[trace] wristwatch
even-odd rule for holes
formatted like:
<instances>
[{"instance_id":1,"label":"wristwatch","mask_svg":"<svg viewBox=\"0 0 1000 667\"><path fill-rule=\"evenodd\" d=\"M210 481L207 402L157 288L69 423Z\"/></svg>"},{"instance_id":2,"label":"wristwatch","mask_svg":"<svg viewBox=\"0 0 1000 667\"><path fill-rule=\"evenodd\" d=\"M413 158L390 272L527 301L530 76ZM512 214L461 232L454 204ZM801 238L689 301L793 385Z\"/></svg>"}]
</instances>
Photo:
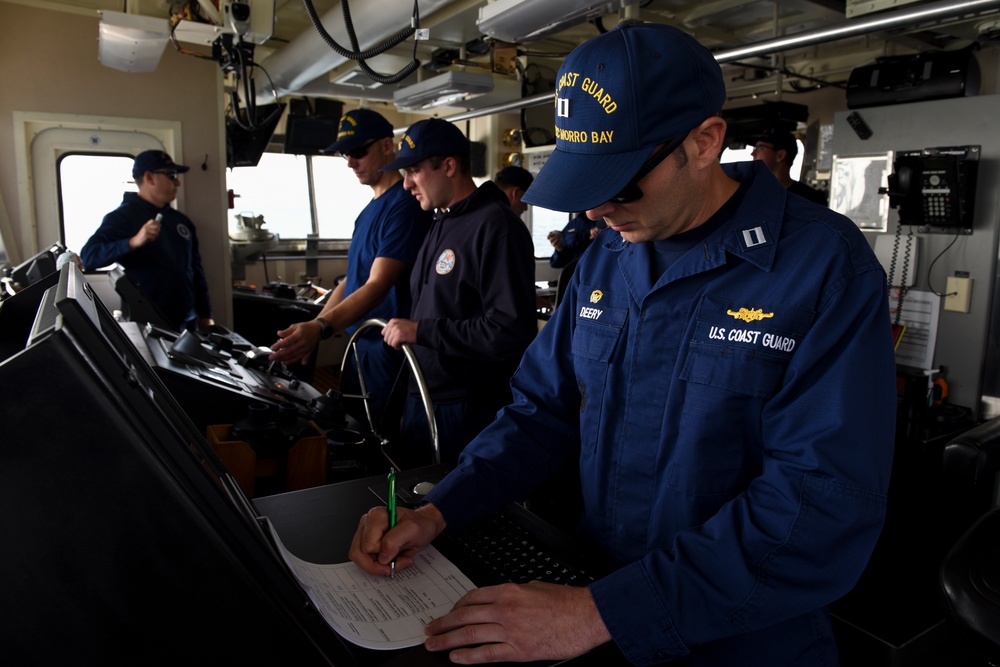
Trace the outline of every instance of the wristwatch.
<instances>
[{"instance_id":1,"label":"wristwatch","mask_svg":"<svg viewBox=\"0 0 1000 667\"><path fill-rule=\"evenodd\" d=\"M324 340L328 339L333 336L334 332L334 328L327 320L320 316L317 316L314 321L318 322L321 327L321 339Z\"/></svg>"}]
</instances>

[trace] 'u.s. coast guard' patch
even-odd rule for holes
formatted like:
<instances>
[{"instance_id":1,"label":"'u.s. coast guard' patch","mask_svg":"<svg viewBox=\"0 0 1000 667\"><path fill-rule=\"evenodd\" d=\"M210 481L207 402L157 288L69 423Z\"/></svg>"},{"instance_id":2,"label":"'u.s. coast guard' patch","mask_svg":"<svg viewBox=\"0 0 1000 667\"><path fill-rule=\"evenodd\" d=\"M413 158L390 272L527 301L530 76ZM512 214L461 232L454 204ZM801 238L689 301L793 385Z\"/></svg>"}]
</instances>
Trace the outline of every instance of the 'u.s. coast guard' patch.
<instances>
[{"instance_id":1,"label":"'u.s. coast guard' patch","mask_svg":"<svg viewBox=\"0 0 1000 667\"><path fill-rule=\"evenodd\" d=\"M445 275L451 272L455 268L456 260L456 255L451 249L447 249L442 252L437 261L436 266L436 272L440 275Z\"/></svg>"}]
</instances>

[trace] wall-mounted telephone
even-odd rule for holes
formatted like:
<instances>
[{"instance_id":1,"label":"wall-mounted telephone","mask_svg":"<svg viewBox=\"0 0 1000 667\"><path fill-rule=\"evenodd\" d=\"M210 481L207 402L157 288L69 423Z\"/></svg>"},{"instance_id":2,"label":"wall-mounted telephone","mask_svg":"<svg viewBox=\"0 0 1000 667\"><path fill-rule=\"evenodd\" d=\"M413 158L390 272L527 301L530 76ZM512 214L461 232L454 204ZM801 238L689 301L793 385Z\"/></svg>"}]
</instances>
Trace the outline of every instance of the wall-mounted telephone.
<instances>
[{"instance_id":1,"label":"wall-mounted telephone","mask_svg":"<svg viewBox=\"0 0 1000 667\"><path fill-rule=\"evenodd\" d=\"M890 207L898 208L900 224L916 225L921 233L972 234L973 213L980 146L958 146L896 152L892 173L888 178Z\"/></svg>"}]
</instances>

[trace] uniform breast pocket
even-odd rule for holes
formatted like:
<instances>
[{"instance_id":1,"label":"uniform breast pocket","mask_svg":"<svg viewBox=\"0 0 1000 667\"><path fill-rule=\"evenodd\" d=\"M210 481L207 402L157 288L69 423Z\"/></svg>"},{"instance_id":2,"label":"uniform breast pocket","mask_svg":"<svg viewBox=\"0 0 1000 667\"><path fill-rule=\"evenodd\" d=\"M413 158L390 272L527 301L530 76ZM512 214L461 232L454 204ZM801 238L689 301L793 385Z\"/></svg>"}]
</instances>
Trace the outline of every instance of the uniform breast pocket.
<instances>
[{"instance_id":1,"label":"uniform breast pocket","mask_svg":"<svg viewBox=\"0 0 1000 667\"><path fill-rule=\"evenodd\" d=\"M607 363L619 339L627 318L627 309L615 306L615 295L606 293L601 289L586 285L580 285L575 303L577 309L572 344L575 357L603 363Z\"/></svg>"},{"instance_id":2,"label":"uniform breast pocket","mask_svg":"<svg viewBox=\"0 0 1000 667\"><path fill-rule=\"evenodd\" d=\"M583 324L578 323L573 336L573 352L576 357L605 364L608 362L621 334L621 327L604 326L587 323Z\"/></svg>"},{"instance_id":3,"label":"uniform breast pocket","mask_svg":"<svg viewBox=\"0 0 1000 667\"><path fill-rule=\"evenodd\" d=\"M715 346L697 347L691 346L681 376L683 380L728 390L760 398L767 398L775 393L783 376L787 360L780 357L737 349L721 349Z\"/></svg>"},{"instance_id":4,"label":"uniform breast pocket","mask_svg":"<svg viewBox=\"0 0 1000 667\"><path fill-rule=\"evenodd\" d=\"M610 307L613 301L600 291L582 285L580 294L588 295L588 299L578 298L572 346L577 381L581 396L580 425L583 446L596 447L603 412L603 396L610 366L621 344L627 317L627 309Z\"/></svg>"},{"instance_id":5,"label":"uniform breast pocket","mask_svg":"<svg viewBox=\"0 0 1000 667\"><path fill-rule=\"evenodd\" d=\"M812 311L787 304L769 303L749 305L707 297L699 305L695 333L689 345L680 378L684 380L759 398L768 398L778 391L788 365L810 328L814 315Z\"/></svg>"}]
</instances>

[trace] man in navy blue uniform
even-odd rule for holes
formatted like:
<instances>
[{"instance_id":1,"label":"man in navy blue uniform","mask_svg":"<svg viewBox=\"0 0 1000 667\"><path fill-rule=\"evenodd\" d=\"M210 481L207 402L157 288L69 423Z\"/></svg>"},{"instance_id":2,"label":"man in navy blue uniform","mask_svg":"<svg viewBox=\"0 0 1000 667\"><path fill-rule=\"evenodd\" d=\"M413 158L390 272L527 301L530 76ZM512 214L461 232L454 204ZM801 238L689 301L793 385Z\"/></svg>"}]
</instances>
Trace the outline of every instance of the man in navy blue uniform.
<instances>
[{"instance_id":1,"label":"man in navy blue uniform","mask_svg":"<svg viewBox=\"0 0 1000 667\"><path fill-rule=\"evenodd\" d=\"M194 225L186 216L170 206L180 186L180 175L188 171L188 166L176 164L168 154L160 150L149 150L140 153L134 160L132 174L138 189L137 193L125 193L122 205L105 216L99 228L84 245L80 253L84 266L95 269L119 263L130 278L134 280L176 330L203 328L215 324Z\"/></svg>"},{"instance_id":2,"label":"man in navy blue uniform","mask_svg":"<svg viewBox=\"0 0 1000 667\"><path fill-rule=\"evenodd\" d=\"M477 188L471 176L470 143L457 127L442 119L429 119L413 124L400 140L398 158L383 169L404 169L404 185L425 211L434 211L434 223L417 257L411 279L413 307L410 319L392 319L382 331L384 340L395 349L406 343L412 345L433 402L442 461L454 462L462 448L496 417L496 412L511 399L509 380L537 329L533 249L529 231L511 208L506 195L490 180ZM404 412L404 431L417 447L429 445L429 427L413 382Z\"/></svg>"},{"instance_id":3,"label":"man in navy blue uniform","mask_svg":"<svg viewBox=\"0 0 1000 667\"><path fill-rule=\"evenodd\" d=\"M789 191L816 203L827 205L827 194L803 182L792 179L790 172L798 152L798 146L795 136L788 131L772 130L765 134L756 141L752 151L753 159L762 161L785 188Z\"/></svg>"},{"instance_id":4,"label":"man in navy blue uniform","mask_svg":"<svg viewBox=\"0 0 1000 667\"><path fill-rule=\"evenodd\" d=\"M568 265L571 261L579 259L600 231L604 228L603 221L595 221L588 218L585 212L580 212L560 231L551 231L547 237L554 249L553 253L550 259L550 265L554 268L562 268Z\"/></svg>"},{"instance_id":5,"label":"man in navy blue uniform","mask_svg":"<svg viewBox=\"0 0 1000 667\"><path fill-rule=\"evenodd\" d=\"M529 203L557 210L585 210L591 219L604 218L609 227L581 258L561 305L526 353L512 383L514 401L464 450L457 467L426 496L427 505L400 513L395 528L388 530L384 507L363 516L350 555L367 572L387 575L392 558L400 568L446 527L455 531L533 491L570 460L578 466L583 496L579 531L614 562L616 568L584 589L537 583L483 588L469 592L450 613L427 624L427 649L450 652L454 663L567 658L612 640L628 661L641 666L676 661L687 666L839 666L827 605L850 591L866 565L884 522L894 436L895 374L884 272L856 224L829 209L788 194L759 161L719 165L727 125L718 115L727 96L721 71L711 53L686 34L667 25L625 24L581 45L565 59L556 81L556 148L525 197Z\"/></svg>"},{"instance_id":6,"label":"man in navy blue uniform","mask_svg":"<svg viewBox=\"0 0 1000 667\"><path fill-rule=\"evenodd\" d=\"M341 119L336 140L324 153L342 155L361 183L372 188L373 198L357 217L348 254L348 267L345 279L335 287L318 316L311 321L293 324L277 333L279 338L271 347L273 353L269 358L286 364L307 361L321 339L328 339L336 330L353 334L359 324L371 318L387 319L408 315L410 310L409 275L416 255L429 227L431 215L424 212L404 188L399 170L382 170L395 156L392 125L380 114L367 108L348 111ZM372 328L357 339L356 368L360 367L377 418L383 409L402 362L401 355L385 349L378 331ZM357 395L361 390L357 373L348 373L341 381L341 391Z\"/></svg>"}]
</instances>

